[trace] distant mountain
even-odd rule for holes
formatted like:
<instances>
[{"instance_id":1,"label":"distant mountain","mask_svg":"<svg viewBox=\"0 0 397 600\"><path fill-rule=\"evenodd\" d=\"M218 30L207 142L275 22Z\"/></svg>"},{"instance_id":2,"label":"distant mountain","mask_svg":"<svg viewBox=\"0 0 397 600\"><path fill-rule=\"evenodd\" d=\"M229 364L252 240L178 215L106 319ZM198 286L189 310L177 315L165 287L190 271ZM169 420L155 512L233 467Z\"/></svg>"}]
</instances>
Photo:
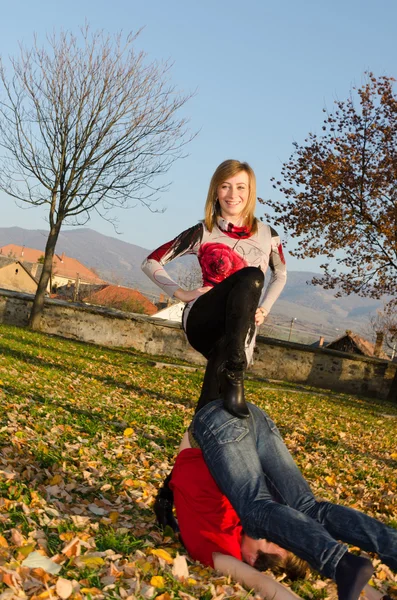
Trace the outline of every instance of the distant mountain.
<instances>
[{"instance_id":1,"label":"distant mountain","mask_svg":"<svg viewBox=\"0 0 397 600\"><path fill-rule=\"evenodd\" d=\"M310 322L314 325L321 325L325 327L358 330L368 323L371 316L384 305L382 301L367 298L363 298L355 294L336 298L334 290L326 290L318 286L314 286L309 282L319 273L291 271L288 275L287 283L279 299L272 310L272 314L282 314L287 317L292 318L296 317L299 321Z\"/></svg>"},{"instance_id":2,"label":"distant mountain","mask_svg":"<svg viewBox=\"0 0 397 600\"><path fill-rule=\"evenodd\" d=\"M140 268L141 263L148 254L149 250L97 232L87 228L67 230L60 233L56 249L57 254L64 254L77 259L90 268L95 268L102 278L113 283L135 287L158 295L159 289L142 272ZM10 243L44 250L48 232L41 230L28 230L17 227L10 228L0 228L0 247Z\"/></svg>"},{"instance_id":3,"label":"distant mountain","mask_svg":"<svg viewBox=\"0 0 397 600\"><path fill-rule=\"evenodd\" d=\"M316 330L327 328L333 331L347 329L358 331L381 306L382 302L353 295L336 299L332 290L326 290L308 283L318 273L294 271L289 271L286 288L272 310L272 317L284 322L294 318ZM61 232L56 250L59 255L63 252L69 256L76 258L88 267L94 267L103 278L113 283L135 287L147 294L159 296L159 290L142 272L140 266L143 260L150 250L97 232L87 228L82 228ZM48 232L39 230L27 230L17 227L0 228L0 246L12 243L44 250ZM181 264L185 266L191 265L196 259L188 257L170 265L170 272L175 276L181 269Z\"/></svg>"}]
</instances>

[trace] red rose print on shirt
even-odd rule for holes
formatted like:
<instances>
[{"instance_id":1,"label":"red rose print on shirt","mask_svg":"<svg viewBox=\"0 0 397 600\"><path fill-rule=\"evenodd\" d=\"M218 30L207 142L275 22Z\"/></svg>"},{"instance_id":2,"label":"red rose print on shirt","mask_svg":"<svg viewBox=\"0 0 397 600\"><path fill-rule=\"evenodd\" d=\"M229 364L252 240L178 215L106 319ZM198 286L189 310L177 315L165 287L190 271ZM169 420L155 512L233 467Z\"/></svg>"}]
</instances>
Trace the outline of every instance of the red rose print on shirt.
<instances>
[{"instance_id":1,"label":"red rose print on shirt","mask_svg":"<svg viewBox=\"0 0 397 600\"><path fill-rule=\"evenodd\" d=\"M247 266L246 261L231 248L225 244L217 243L205 243L200 248L198 255L198 259L202 270L203 282L204 286L208 285L212 286L222 281L227 277L231 275L235 272Z\"/></svg>"}]
</instances>

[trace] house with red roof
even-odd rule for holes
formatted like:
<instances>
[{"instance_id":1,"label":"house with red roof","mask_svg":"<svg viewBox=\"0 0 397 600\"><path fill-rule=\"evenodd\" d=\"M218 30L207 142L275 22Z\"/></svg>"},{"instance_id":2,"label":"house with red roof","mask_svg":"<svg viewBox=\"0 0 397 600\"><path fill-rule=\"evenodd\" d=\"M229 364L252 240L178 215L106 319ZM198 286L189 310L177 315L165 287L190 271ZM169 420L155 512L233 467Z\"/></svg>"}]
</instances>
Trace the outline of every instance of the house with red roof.
<instances>
[{"instance_id":1,"label":"house with red roof","mask_svg":"<svg viewBox=\"0 0 397 600\"><path fill-rule=\"evenodd\" d=\"M54 254L52 276L52 286L59 287L73 284L78 280L80 284L100 285L105 283L95 272L88 268L75 258L69 257L64 254ZM22 263L35 279L38 280L42 270L42 263L44 256L43 251L13 244L8 244L0 248L0 256L14 259Z\"/></svg>"},{"instance_id":2,"label":"house with red roof","mask_svg":"<svg viewBox=\"0 0 397 600\"><path fill-rule=\"evenodd\" d=\"M355 333L349 330L347 330L345 334L332 341L325 346L327 348L353 354L358 354L363 356L380 358L385 360L389 360L388 356L382 349L383 336L379 338L375 344L369 341Z\"/></svg>"},{"instance_id":3,"label":"house with red roof","mask_svg":"<svg viewBox=\"0 0 397 600\"><path fill-rule=\"evenodd\" d=\"M19 292L35 294L37 290L38 283L23 263L14 259L0 256L0 288Z\"/></svg>"}]
</instances>

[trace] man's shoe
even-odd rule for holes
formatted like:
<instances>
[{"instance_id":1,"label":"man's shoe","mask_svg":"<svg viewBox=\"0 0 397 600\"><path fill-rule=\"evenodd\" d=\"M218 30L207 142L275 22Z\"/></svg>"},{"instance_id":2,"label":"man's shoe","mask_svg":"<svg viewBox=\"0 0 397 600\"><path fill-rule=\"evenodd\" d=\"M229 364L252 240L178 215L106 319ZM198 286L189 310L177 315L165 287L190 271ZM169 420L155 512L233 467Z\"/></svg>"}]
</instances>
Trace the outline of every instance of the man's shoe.
<instances>
[{"instance_id":1,"label":"man's shoe","mask_svg":"<svg viewBox=\"0 0 397 600\"><path fill-rule=\"evenodd\" d=\"M244 390L244 371L229 371L223 364L219 369L218 374L223 402L224 408L233 415L239 418L245 418L249 417L249 411L245 401Z\"/></svg>"},{"instance_id":2,"label":"man's shoe","mask_svg":"<svg viewBox=\"0 0 397 600\"><path fill-rule=\"evenodd\" d=\"M158 525L164 530L167 526L171 527L174 532L177 533L179 532L179 527L177 521L174 516L173 511L173 504L166 498L157 496L154 503L153 508L157 521Z\"/></svg>"}]
</instances>

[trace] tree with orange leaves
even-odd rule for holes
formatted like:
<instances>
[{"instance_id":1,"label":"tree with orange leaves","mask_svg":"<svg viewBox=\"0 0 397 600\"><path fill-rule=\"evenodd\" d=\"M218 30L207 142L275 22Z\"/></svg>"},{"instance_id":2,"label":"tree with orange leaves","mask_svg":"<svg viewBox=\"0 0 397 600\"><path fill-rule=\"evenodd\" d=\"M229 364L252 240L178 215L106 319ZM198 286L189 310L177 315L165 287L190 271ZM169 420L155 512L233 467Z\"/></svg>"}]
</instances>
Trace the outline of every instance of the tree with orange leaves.
<instances>
[{"instance_id":1,"label":"tree with orange leaves","mask_svg":"<svg viewBox=\"0 0 397 600\"><path fill-rule=\"evenodd\" d=\"M326 111L321 134L310 133L302 145L295 143L295 151L282 168L281 182L273 179L273 187L281 191L286 200L261 201L276 213L275 226L281 225L295 237L299 238L299 245L290 253L299 258L325 256L322 266L323 274L312 281L328 289L336 289L336 295L355 293L377 299L384 295L392 297L390 307L397 309L397 97L393 89L394 78L383 76L378 78L367 72L364 86L353 89L348 100L335 102L336 108L330 113Z\"/></svg>"}]
</instances>

